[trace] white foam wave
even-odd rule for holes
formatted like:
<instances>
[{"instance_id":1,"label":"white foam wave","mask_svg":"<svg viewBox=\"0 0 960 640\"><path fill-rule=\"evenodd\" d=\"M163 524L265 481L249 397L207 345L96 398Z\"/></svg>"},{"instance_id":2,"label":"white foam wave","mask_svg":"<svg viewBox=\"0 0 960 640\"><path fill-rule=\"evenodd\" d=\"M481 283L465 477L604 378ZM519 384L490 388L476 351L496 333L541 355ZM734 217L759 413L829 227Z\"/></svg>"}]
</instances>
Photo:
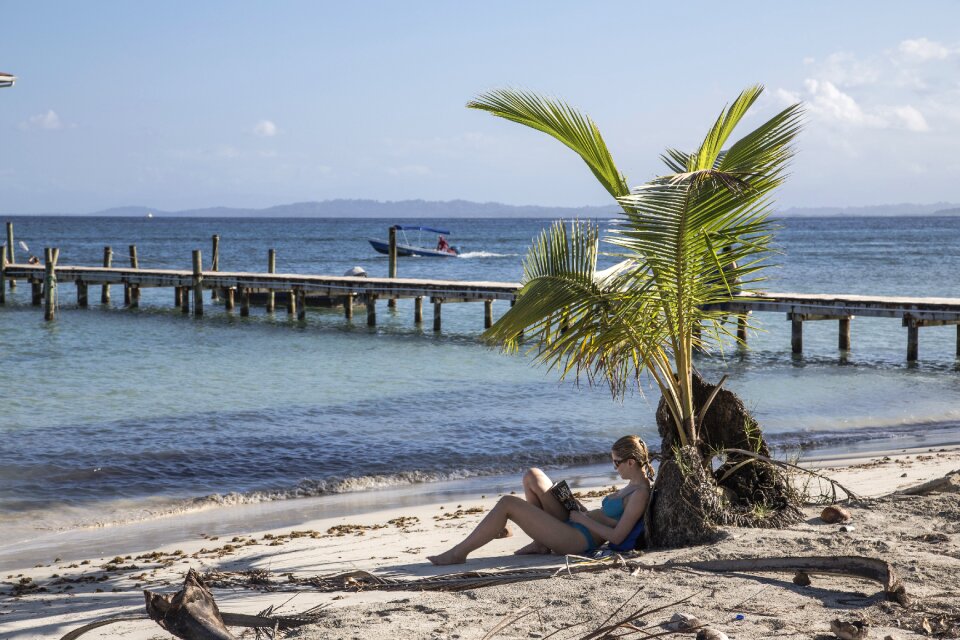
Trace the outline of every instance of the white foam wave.
<instances>
[{"instance_id":1,"label":"white foam wave","mask_svg":"<svg viewBox=\"0 0 960 640\"><path fill-rule=\"evenodd\" d=\"M100 528L187 514L225 507L263 503L396 487L518 472L522 466L505 462L484 468L437 471L404 471L391 474L301 480L297 485L284 488L243 492L216 493L193 498L179 499L157 496L143 500L122 499L107 503L99 503L95 508L83 507L59 508L53 511L43 510L20 514L16 521L5 522L0 517L0 525L26 525L24 530L63 531L93 527ZM596 462L604 458L605 454L558 455L552 462L559 465L582 464Z\"/></svg>"},{"instance_id":2,"label":"white foam wave","mask_svg":"<svg viewBox=\"0 0 960 640\"><path fill-rule=\"evenodd\" d=\"M471 252L466 252L458 255L459 257L465 259L480 258L503 257L516 257L520 254L512 253L505 254L483 251L475 251Z\"/></svg>"}]
</instances>

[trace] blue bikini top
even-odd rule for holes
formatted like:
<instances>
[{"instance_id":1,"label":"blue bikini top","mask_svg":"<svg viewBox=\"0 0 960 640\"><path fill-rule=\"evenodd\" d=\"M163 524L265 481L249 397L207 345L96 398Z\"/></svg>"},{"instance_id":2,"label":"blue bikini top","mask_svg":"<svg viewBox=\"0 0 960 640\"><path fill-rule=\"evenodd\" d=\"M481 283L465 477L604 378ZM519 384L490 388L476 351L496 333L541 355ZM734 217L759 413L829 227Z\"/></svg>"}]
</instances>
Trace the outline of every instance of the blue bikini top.
<instances>
[{"instance_id":1,"label":"blue bikini top","mask_svg":"<svg viewBox=\"0 0 960 640\"><path fill-rule=\"evenodd\" d=\"M602 501L601 509L604 514L609 517L618 520L622 517L624 510L623 498L618 496L613 496L612 494L604 497Z\"/></svg>"},{"instance_id":2,"label":"blue bikini top","mask_svg":"<svg viewBox=\"0 0 960 640\"><path fill-rule=\"evenodd\" d=\"M616 495L610 494L604 497L602 501L601 508L602 512L607 516L614 519L619 520L622 516L624 512L624 498L634 492L632 491L624 495Z\"/></svg>"}]
</instances>

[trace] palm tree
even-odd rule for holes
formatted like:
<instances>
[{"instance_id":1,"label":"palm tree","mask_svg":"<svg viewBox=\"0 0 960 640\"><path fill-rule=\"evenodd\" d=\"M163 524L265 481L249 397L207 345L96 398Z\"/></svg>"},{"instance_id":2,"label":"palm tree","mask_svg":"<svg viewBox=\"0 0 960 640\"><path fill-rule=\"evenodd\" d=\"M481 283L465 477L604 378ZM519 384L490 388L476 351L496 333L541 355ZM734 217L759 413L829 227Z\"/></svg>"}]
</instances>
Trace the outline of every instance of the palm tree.
<instances>
[{"instance_id":1,"label":"palm tree","mask_svg":"<svg viewBox=\"0 0 960 640\"><path fill-rule=\"evenodd\" d=\"M593 121L561 101L517 90L495 90L481 95L467 105L548 133L581 156L598 180L619 203L624 214L603 242L611 249L605 253L620 260L614 267L598 273L599 231L592 223L555 223L533 242L524 263L523 286L514 305L484 336L509 351L518 350L520 334L531 340L538 360L561 373L607 384L616 397L649 374L663 395L657 417L663 439L660 486L668 457L676 463L689 494L691 472L716 493L716 481L710 481L710 450L718 441L704 430L711 404L721 391L719 384L705 392L693 366L694 350L711 351L733 335L725 328L722 304L731 298L735 286L761 281L772 233L768 218L773 190L783 182L803 113L800 105L789 106L726 148L734 130L763 91L762 86L752 86L725 107L697 150L689 154L670 148L661 156L670 171L631 191ZM701 519L717 521L718 504L714 504L700 513ZM735 425L741 431L755 427L755 423Z\"/></svg>"}]
</instances>

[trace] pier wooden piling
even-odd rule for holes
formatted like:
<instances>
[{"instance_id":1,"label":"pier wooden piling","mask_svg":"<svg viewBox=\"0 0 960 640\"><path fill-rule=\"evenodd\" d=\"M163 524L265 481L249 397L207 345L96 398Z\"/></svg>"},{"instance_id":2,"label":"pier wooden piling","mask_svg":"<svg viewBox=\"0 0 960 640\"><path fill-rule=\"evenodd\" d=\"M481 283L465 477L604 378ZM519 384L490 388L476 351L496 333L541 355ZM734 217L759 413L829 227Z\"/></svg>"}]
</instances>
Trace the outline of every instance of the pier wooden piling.
<instances>
[{"instance_id":1,"label":"pier wooden piling","mask_svg":"<svg viewBox=\"0 0 960 640\"><path fill-rule=\"evenodd\" d=\"M194 313L195 317L202 317L204 312L203 305L203 284L202 261L202 251L198 249L193 251L193 297Z\"/></svg>"},{"instance_id":2,"label":"pier wooden piling","mask_svg":"<svg viewBox=\"0 0 960 640\"><path fill-rule=\"evenodd\" d=\"M51 248L44 248L44 266L45 268L43 288L44 292L44 317L45 321L53 321L55 318L55 312L57 304L57 284L55 268L59 257L59 249Z\"/></svg>"},{"instance_id":3,"label":"pier wooden piling","mask_svg":"<svg viewBox=\"0 0 960 640\"><path fill-rule=\"evenodd\" d=\"M7 240L6 244L7 262L11 264L15 263L14 231L12 222L6 222L6 234ZM16 290L16 280L10 280L9 285L10 290Z\"/></svg>"},{"instance_id":4,"label":"pier wooden piling","mask_svg":"<svg viewBox=\"0 0 960 640\"><path fill-rule=\"evenodd\" d=\"M250 314L250 290L247 288L241 288L241 308L240 313L241 317L248 317Z\"/></svg>"},{"instance_id":5,"label":"pier wooden piling","mask_svg":"<svg viewBox=\"0 0 960 640\"><path fill-rule=\"evenodd\" d=\"M914 362L918 359L919 345L919 326L914 324L906 323L908 331L907 338L907 362Z\"/></svg>"},{"instance_id":6,"label":"pier wooden piling","mask_svg":"<svg viewBox=\"0 0 960 640\"><path fill-rule=\"evenodd\" d=\"M433 301L434 312L433 323L433 331L437 332L441 331L442 323L442 306L443 302L441 298L434 298Z\"/></svg>"},{"instance_id":7,"label":"pier wooden piling","mask_svg":"<svg viewBox=\"0 0 960 640\"><path fill-rule=\"evenodd\" d=\"M297 317L298 321L306 321L306 299L305 292L300 288L294 290L293 298L294 298L297 311Z\"/></svg>"},{"instance_id":8,"label":"pier wooden piling","mask_svg":"<svg viewBox=\"0 0 960 640\"><path fill-rule=\"evenodd\" d=\"M344 302L344 314L346 320L353 320L353 314L354 294L346 294Z\"/></svg>"},{"instance_id":9,"label":"pier wooden piling","mask_svg":"<svg viewBox=\"0 0 960 640\"><path fill-rule=\"evenodd\" d=\"M111 268L112 262L112 248L106 245L103 252L103 267L107 269ZM110 284L104 283L101 289L101 304L110 304Z\"/></svg>"},{"instance_id":10,"label":"pier wooden piling","mask_svg":"<svg viewBox=\"0 0 960 640\"><path fill-rule=\"evenodd\" d=\"M417 325L421 325L423 321L423 296L419 296L414 299L414 323Z\"/></svg>"},{"instance_id":11,"label":"pier wooden piling","mask_svg":"<svg viewBox=\"0 0 960 640\"><path fill-rule=\"evenodd\" d=\"M236 289L232 287L225 290L225 311L233 311L235 307L235 293Z\"/></svg>"},{"instance_id":12,"label":"pier wooden piling","mask_svg":"<svg viewBox=\"0 0 960 640\"><path fill-rule=\"evenodd\" d=\"M81 280L76 280L77 304L79 308L88 308L89 304L88 299L88 287L87 283Z\"/></svg>"},{"instance_id":13,"label":"pier wooden piling","mask_svg":"<svg viewBox=\"0 0 960 640\"><path fill-rule=\"evenodd\" d=\"M394 280L397 276L397 230L394 224L389 229L388 254L388 277ZM397 303L396 298L390 298L388 301L388 308L395 308Z\"/></svg>"},{"instance_id":14,"label":"pier wooden piling","mask_svg":"<svg viewBox=\"0 0 960 640\"><path fill-rule=\"evenodd\" d=\"M186 286L177 287L180 291L179 303L182 314L190 314L190 287Z\"/></svg>"},{"instance_id":15,"label":"pier wooden piling","mask_svg":"<svg viewBox=\"0 0 960 640\"><path fill-rule=\"evenodd\" d=\"M493 322L492 315L492 310L493 300L484 300L484 328L488 329L492 326Z\"/></svg>"},{"instance_id":16,"label":"pier wooden piling","mask_svg":"<svg viewBox=\"0 0 960 640\"><path fill-rule=\"evenodd\" d=\"M5 304L6 300L6 289L7 285L6 280L6 269L8 258L6 246L5 244L0 250L0 304Z\"/></svg>"},{"instance_id":17,"label":"pier wooden piling","mask_svg":"<svg viewBox=\"0 0 960 640\"><path fill-rule=\"evenodd\" d=\"M740 342L745 345L747 342L747 324L748 314L737 314L737 337Z\"/></svg>"},{"instance_id":18,"label":"pier wooden piling","mask_svg":"<svg viewBox=\"0 0 960 640\"><path fill-rule=\"evenodd\" d=\"M211 270L215 272L219 270L219 251L220 237L217 233L212 236L212 254ZM219 301L219 292L217 288L213 288L211 291L211 301Z\"/></svg>"},{"instance_id":19,"label":"pier wooden piling","mask_svg":"<svg viewBox=\"0 0 960 640\"><path fill-rule=\"evenodd\" d=\"M851 347L851 321L852 317L838 319L838 347L840 351L849 351Z\"/></svg>"},{"instance_id":20,"label":"pier wooden piling","mask_svg":"<svg viewBox=\"0 0 960 640\"><path fill-rule=\"evenodd\" d=\"M127 283L124 288L125 292L125 305L132 308L139 308L140 296L140 290L138 286ZM132 269L138 269L139 265L137 251L137 245L129 245L129 251L130 265Z\"/></svg>"},{"instance_id":21,"label":"pier wooden piling","mask_svg":"<svg viewBox=\"0 0 960 640\"><path fill-rule=\"evenodd\" d=\"M276 250L272 248L268 250L268 273L272 274L276 272ZM275 294L273 290L270 290L267 294L266 311L272 314L275 310Z\"/></svg>"},{"instance_id":22,"label":"pier wooden piling","mask_svg":"<svg viewBox=\"0 0 960 640\"><path fill-rule=\"evenodd\" d=\"M377 299L375 295L367 295L366 303L367 317L367 325L372 327L376 325L376 303Z\"/></svg>"}]
</instances>

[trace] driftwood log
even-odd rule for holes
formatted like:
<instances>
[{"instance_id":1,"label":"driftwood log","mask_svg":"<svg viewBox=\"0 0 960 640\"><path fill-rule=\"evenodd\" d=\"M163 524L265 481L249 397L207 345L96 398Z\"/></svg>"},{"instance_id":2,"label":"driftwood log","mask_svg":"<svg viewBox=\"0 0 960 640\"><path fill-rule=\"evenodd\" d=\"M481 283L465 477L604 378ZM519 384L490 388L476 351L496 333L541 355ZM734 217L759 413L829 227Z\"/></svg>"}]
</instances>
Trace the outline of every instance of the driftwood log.
<instances>
[{"instance_id":1,"label":"driftwood log","mask_svg":"<svg viewBox=\"0 0 960 640\"><path fill-rule=\"evenodd\" d=\"M932 493L956 493L960 492L960 469L948 473L944 476L919 485L895 492L893 495L928 495Z\"/></svg>"},{"instance_id":2,"label":"driftwood log","mask_svg":"<svg viewBox=\"0 0 960 640\"><path fill-rule=\"evenodd\" d=\"M195 570L190 569L184 581L183 588L173 596L155 593L148 590L144 591L147 614L163 628L172 634L185 640L236 640L235 636L227 629L211 592L204 584Z\"/></svg>"},{"instance_id":3,"label":"driftwood log","mask_svg":"<svg viewBox=\"0 0 960 640\"><path fill-rule=\"evenodd\" d=\"M474 571L422 578L404 579L381 577L365 571L356 571L334 575L303 577L290 577L274 582L266 572L218 572L206 575L210 582L224 588L251 588L270 592L281 591L357 592L364 591L442 591L453 592L495 585L616 569L625 569L635 573L642 571L669 571L683 568L722 573L778 572L801 573L808 575L828 574L848 576L871 580L881 584L886 598L907 605L907 594L892 566L883 560L861 556L764 557L721 560L645 564L634 559L616 555L607 558L574 563L562 568L536 568L507 571Z\"/></svg>"},{"instance_id":4,"label":"driftwood log","mask_svg":"<svg viewBox=\"0 0 960 640\"><path fill-rule=\"evenodd\" d=\"M808 576L816 574L824 574L850 576L871 580L882 585L885 598L905 606L910 603L904 587L892 566L888 563L878 559L859 556L811 557L754 558L670 563L655 566L658 568L666 566L681 566L711 572L781 572L802 573Z\"/></svg>"}]
</instances>

